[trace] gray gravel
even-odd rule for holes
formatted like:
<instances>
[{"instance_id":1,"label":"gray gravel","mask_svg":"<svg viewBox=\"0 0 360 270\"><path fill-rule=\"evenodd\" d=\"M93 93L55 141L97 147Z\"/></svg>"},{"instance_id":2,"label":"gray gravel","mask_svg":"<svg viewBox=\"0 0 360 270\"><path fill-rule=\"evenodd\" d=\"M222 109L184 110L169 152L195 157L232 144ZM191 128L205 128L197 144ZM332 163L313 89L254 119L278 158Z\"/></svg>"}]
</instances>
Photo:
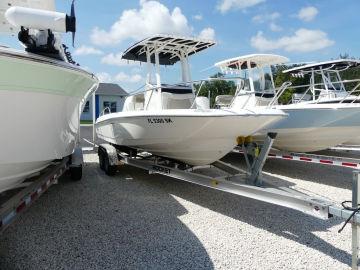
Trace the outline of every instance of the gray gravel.
<instances>
[{"instance_id":1,"label":"gray gravel","mask_svg":"<svg viewBox=\"0 0 360 270\"><path fill-rule=\"evenodd\" d=\"M340 234L336 233L341 225L341 220L335 219L323 221L292 210L267 204L156 175L149 175L141 170L124 166L113 178L106 176L98 167L98 160L95 154L90 153L85 155L86 165L84 169L84 179L80 182L72 183L66 175L58 185L53 187L13 224L0 238L0 269L337 269L349 269L351 241L350 226ZM281 183L328 197L339 202L351 198L351 170L326 166L276 160L269 160L264 170L279 178ZM237 163L240 157L232 153L225 160Z\"/></svg>"}]
</instances>

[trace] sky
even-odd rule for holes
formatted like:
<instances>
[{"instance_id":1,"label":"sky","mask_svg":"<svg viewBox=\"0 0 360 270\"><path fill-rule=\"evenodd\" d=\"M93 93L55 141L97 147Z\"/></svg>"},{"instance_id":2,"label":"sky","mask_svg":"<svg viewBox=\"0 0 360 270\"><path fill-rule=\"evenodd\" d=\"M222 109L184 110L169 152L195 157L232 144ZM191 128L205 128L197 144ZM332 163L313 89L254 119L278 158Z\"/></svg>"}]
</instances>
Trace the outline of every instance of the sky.
<instances>
[{"instance_id":1,"label":"sky","mask_svg":"<svg viewBox=\"0 0 360 270\"><path fill-rule=\"evenodd\" d=\"M128 93L144 85L146 66L121 60L121 53L137 41L158 33L197 37L216 40L217 45L191 57L190 62L193 80L204 79L218 71L212 64L225 59L252 53L273 53L288 57L291 63L326 60L336 58L341 54L347 53L351 56L360 58L359 0L291 0L165 0L161 1L147 0L76 0L77 30L75 48L71 48L73 58L85 68L97 75L101 81L119 83ZM169 83L180 82L179 66L162 68L162 81ZM56 0L57 11L70 13L71 0ZM2 37L2 43L18 48L19 45L15 37ZM66 44L71 45L70 34L62 35Z\"/></svg>"}]
</instances>

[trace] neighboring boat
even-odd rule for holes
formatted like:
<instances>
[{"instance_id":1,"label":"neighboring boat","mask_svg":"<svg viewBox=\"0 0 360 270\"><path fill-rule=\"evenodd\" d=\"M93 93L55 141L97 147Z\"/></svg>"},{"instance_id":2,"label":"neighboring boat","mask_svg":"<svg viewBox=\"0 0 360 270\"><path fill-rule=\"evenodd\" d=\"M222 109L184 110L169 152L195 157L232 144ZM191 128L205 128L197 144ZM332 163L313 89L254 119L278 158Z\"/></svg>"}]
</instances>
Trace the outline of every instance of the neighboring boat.
<instances>
[{"instance_id":1,"label":"neighboring boat","mask_svg":"<svg viewBox=\"0 0 360 270\"><path fill-rule=\"evenodd\" d=\"M38 172L49 165L53 160L62 158L72 154L78 138L79 124L79 115L87 95L97 88L98 81L95 76L72 63L70 55L64 51L57 34L48 29L40 31L23 27L19 29L12 24L6 23L3 19L1 27L2 32L20 31L19 36L27 51L20 51L0 46L0 115L3 116L0 135L1 146L0 157L0 192L17 187L28 177ZM15 4L27 4L27 7L32 7L32 3L39 4L49 15L54 13L49 9L54 7L53 1L5 1L14 4L10 11L3 10L2 19L22 12L29 12L29 17L33 15L34 9L18 9ZM49 42L42 44L40 40L45 34Z\"/></svg>"},{"instance_id":2,"label":"neighboring boat","mask_svg":"<svg viewBox=\"0 0 360 270\"><path fill-rule=\"evenodd\" d=\"M235 96L228 105L229 108L236 110L239 108L247 108L251 109L255 107L274 108L280 109L287 113L290 117L282 119L269 128L264 130L254 138L260 140L266 132L272 131L278 133L275 141L273 147L283 150L301 152L312 152L329 148L335 146L351 139L359 130L360 125L359 120L359 104L340 102L332 103L316 101L298 102L291 104L282 105L278 104L278 99L281 95L291 84L285 83L278 89L276 89L271 68L272 65L280 65L286 63L287 59L281 56L265 54L252 54L223 61L216 64L225 74L237 74L237 92ZM306 91L303 96L308 97Z\"/></svg>"},{"instance_id":3,"label":"neighboring boat","mask_svg":"<svg viewBox=\"0 0 360 270\"><path fill-rule=\"evenodd\" d=\"M339 59L323 62L315 63L297 67L282 71L285 73L289 73L293 76L308 76L310 84L308 85L294 87L297 89L301 89L303 90L301 94L293 94L293 102L295 103L299 102L313 104L341 103L360 104L360 78L356 79L346 80L342 80L342 72L360 67L360 61L352 59ZM344 129L343 133L352 134L353 138L350 140L345 142L344 144L351 145L360 145L360 109L350 117L334 122L329 126L334 127L341 127Z\"/></svg>"},{"instance_id":4,"label":"neighboring boat","mask_svg":"<svg viewBox=\"0 0 360 270\"><path fill-rule=\"evenodd\" d=\"M132 148L148 152L154 155L166 157L192 165L206 165L218 160L231 151L237 143L237 137L251 135L286 116L282 111L264 108L244 109L238 111L209 109L209 100L205 97L196 97L194 93L194 87L190 77L188 57L214 45L213 41L202 40L198 39L164 35L156 35L137 43L124 52L122 58L128 60L147 62L148 66L148 72L145 91L128 97L125 102L123 111L102 116L97 119L96 130L98 137L114 145ZM172 65L181 61L182 77L182 83L174 85L162 84L160 78L160 65ZM152 68L154 63L155 79L155 83L152 82L153 73Z\"/></svg>"},{"instance_id":5,"label":"neighboring boat","mask_svg":"<svg viewBox=\"0 0 360 270\"><path fill-rule=\"evenodd\" d=\"M283 71L283 73L288 73L294 76L303 77L308 76L309 80L309 84L292 87L294 89L301 89L302 94L293 94L293 103L304 102L321 104L328 103L360 103L360 99L358 95L354 95L360 93L360 79L342 80L341 73L345 71L360 67L360 61L352 59L339 59L337 60L333 60L309 64L296 67Z\"/></svg>"}]
</instances>

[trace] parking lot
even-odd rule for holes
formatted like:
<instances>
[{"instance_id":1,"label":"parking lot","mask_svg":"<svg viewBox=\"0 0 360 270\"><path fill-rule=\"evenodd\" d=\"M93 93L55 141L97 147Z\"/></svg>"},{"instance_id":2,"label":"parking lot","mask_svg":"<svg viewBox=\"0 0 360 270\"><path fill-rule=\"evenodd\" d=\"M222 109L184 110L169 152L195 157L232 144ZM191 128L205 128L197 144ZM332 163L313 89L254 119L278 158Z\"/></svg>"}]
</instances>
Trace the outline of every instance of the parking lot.
<instances>
[{"instance_id":1,"label":"parking lot","mask_svg":"<svg viewBox=\"0 0 360 270\"><path fill-rule=\"evenodd\" d=\"M292 210L205 188L159 175L148 175L145 171L127 166L122 167L114 178L107 176L99 168L97 155L93 152L86 152L83 180L75 183L66 175L44 195L9 228L0 237L0 269L348 269L351 262L351 231L349 225L340 235L337 231L343 223L337 218L325 221ZM338 202L351 198L351 170L342 168L277 160L269 160L264 168L269 177L275 177L280 184L327 197ZM229 154L225 160L236 165L243 164L243 158L237 154ZM89 136L89 129L82 129L83 136Z\"/></svg>"}]
</instances>

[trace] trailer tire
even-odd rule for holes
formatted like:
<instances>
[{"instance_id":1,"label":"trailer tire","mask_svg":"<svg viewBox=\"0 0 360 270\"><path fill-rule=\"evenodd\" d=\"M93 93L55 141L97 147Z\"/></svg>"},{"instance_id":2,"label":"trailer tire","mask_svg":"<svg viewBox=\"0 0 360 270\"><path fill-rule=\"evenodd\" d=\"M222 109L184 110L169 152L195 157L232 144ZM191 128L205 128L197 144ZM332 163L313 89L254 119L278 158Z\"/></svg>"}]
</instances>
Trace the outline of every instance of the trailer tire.
<instances>
[{"instance_id":1,"label":"trailer tire","mask_svg":"<svg viewBox=\"0 0 360 270\"><path fill-rule=\"evenodd\" d=\"M104 170L104 153L100 152L99 153L99 165L101 170Z\"/></svg>"},{"instance_id":2,"label":"trailer tire","mask_svg":"<svg viewBox=\"0 0 360 270\"><path fill-rule=\"evenodd\" d=\"M109 157L106 155L104 155L103 158L103 162L105 174L109 176L114 176L116 172L117 168L116 166L112 165L110 165Z\"/></svg>"},{"instance_id":3,"label":"trailer tire","mask_svg":"<svg viewBox=\"0 0 360 270\"><path fill-rule=\"evenodd\" d=\"M76 167L72 167L69 169L71 178L74 181L78 181L82 179L82 166L78 166Z\"/></svg>"}]
</instances>

